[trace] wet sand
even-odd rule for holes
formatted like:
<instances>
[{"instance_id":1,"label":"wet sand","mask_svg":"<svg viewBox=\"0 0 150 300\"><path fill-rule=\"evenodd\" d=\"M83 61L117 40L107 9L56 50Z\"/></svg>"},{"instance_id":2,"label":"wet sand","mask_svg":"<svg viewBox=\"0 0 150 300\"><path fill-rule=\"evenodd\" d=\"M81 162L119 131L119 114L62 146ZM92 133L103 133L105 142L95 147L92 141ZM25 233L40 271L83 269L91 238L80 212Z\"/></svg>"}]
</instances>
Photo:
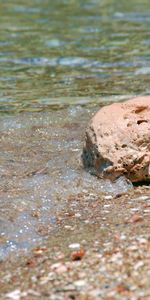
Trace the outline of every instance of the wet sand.
<instances>
[{"instance_id":1,"label":"wet sand","mask_svg":"<svg viewBox=\"0 0 150 300\"><path fill-rule=\"evenodd\" d=\"M100 194L89 201L89 195L82 193L73 198L68 199L68 204L66 209L60 213L57 221L58 225L57 230L44 241L34 248L27 254L20 253L18 257L13 254L1 263L1 281L0 285L1 293L1 299L84 299L149 299L150 295L149 281L150 271L150 237L149 232L150 192L149 187L138 187L122 195L120 194L113 196L104 194Z\"/></svg>"}]
</instances>

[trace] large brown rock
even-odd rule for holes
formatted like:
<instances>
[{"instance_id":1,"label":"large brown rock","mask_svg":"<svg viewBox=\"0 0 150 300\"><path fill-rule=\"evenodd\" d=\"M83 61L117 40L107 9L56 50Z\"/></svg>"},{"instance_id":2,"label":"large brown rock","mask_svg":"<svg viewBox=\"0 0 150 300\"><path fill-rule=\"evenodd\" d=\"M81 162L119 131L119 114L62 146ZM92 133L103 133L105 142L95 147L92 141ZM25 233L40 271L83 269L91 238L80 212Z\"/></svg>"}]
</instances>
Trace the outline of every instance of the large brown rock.
<instances>
[{"instance_id":1,"label":"large brown rock","mask_svg":"<svg viewBox=\"0 0 150 300\"><path fill-rule=\"evenodd\" d=\"M117 103L101 108L92 119L86 131L85 144L83 150L82 158L84 166L93 173L102 178L110 178L112 181L120 176L124 175L133 182L144 181L150 180L150 96L144 96L131 99L122 103Z\"/></svg>"}]
</instances>

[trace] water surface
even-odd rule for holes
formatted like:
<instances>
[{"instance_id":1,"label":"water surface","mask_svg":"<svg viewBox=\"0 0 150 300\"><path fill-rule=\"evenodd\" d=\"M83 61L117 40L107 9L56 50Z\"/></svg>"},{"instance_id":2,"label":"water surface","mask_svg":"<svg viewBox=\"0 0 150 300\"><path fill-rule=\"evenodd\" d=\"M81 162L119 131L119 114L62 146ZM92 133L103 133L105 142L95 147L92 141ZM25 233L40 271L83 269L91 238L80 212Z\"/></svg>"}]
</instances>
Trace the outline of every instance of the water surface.
<instances>
[{"instance_id":1,"label":"water surface","mask_svg":"<svg viewBox=\"0 0 150 300\"><path fill-rule=\"evenodd\" d=\"M140 1L136 0L126 1L109 0L63 1L58 0L54 1L41 0L23 1L13 1L9 0L0 2L0 21L1 25L0 38L0 107L2 112L18 112L26 110L41 110L46 109L54 105L59 106L64 104L60 97L65 97L65 103L70 104L70 97L87 97L92 96L92 99L97 96L104 95L121 95L145 93L150 93L149 83L150 75L150 57L149 53L150 39L150 5L148 0ZM59 97L57 102L52 99ZM87 98L87 102L91 101Z\"/></svg>"}]
</instances>

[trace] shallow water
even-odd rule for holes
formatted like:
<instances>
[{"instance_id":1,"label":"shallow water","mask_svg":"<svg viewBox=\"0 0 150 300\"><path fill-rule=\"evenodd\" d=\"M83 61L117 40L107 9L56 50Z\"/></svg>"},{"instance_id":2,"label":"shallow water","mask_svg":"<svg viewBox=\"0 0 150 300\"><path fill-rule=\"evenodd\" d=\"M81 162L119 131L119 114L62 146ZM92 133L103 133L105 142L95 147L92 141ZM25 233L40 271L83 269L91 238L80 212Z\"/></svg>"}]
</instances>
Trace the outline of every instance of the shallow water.
<instances>
[{"instance_id":1,"label":"shallow water","mask_svg":"<svg viewBox=\"0 0 150 300\"><path fill-rule=\"evenodd\" d=\"M47 236L57 228L57 220L59 216L68 205L69 198L74 199L80 194L82 198L86 194L87 199L90 201L98 195L100 196L102 192L116 194L127 191L131 186L121 177L115 184L109 181L100 180L84 171L81 162L81 152L83 144L85 127L89 118L96 109L88 109L77 106L66 109L63 109L56 112L30 113L23 113L16 116L7 116L1 117L0 123L1 133L1 151L0 156L1 164L0 203L1 209L0 218L1 224L0 228L1 238L1 256L6 255L10 250L25 249L32 245L43 237ZM65 220L65 213L63 216Z\"/></svg>"},{"instance_id":2,"label":"shallow water","mask_svg":"<svg viewBox=\"0 0 150 300\"><path fill-rule=\"evenodd\" d=\"M134 95L141 94L150 94L149 82L150 76L150 57L149 53L150 37L150 8L149 1L120 1L80 1L50 1L45 0L27 1L15 1L0 2L0 20L1 25L0 38L0 194L0 253L1 259L12 251L29 248L57 231L60 217L65 220L65 212L69 199L75 199L79 194L86 195L87 201L91 201L105 192L116 194L127 190L129 186L121 179L116 184L100 181L83 170L80 159L83 144L85 127L92 115L100 106L116 101L121 101Z\"/></svg>"},{"instance_id":3,"label":"shallow water","mask_svg":"<svg viewBox=\"0 0 150 300\"><path fill-rule=\"evenodd\" d=\"M136 0L127 1L109 0L88 0L84 1L80 0L75 1L63 0L49 1L45 0L25 1L9 0L0 2L0 21L1 25L0 38L0 111L7 112L37 111L79 102L78 96L83 97L88 96L84 103L94 102L94 97L102 95L121 95L145 93L150 94L149 80L150 78L150 56L149 52L150 40L150 7L149 0L140 1Z\"/></svg>"}]
</instances>

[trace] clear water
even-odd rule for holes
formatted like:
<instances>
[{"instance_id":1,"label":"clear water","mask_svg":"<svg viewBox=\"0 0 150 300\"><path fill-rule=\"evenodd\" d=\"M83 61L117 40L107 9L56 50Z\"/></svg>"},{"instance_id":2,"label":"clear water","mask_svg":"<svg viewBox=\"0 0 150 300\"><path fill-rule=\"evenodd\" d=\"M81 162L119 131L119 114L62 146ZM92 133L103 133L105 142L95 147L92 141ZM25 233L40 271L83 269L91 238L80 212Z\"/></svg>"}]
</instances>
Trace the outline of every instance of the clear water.
<instances>
[{"instance_id":1,"label":"clear water","mask_svg":"<svg viewBox=\"0 0 150 300\"><path fill-rule=\"evenodd\" d=\"M149 0L140 1L140 0L123 1L113 0L75 0L58 0L54 1L42 0L32 0L13 1L9 0L0 2L0 23L1 27L0 36L0 109L4 112L40 111L48 108L80 103L79 97L93 97L84 99L84 103L93 102L96 96L111 95L123 95L145 93L150 93L149 81L150 77L150 54L149 50L150 42L150 5Z\"/></svg>"},{"instance_id":2,"label":"clear water","mask_svg":"<svg viewBox=\"0 0 150 300\"><path fill-rule=\"evenodd\" d=\"M94 112L102 105L122 100L137 94L150 94L150 56L149 52L150 40L150 5L148 0L141 1L135 0L118 2L118 0L86 0L66 1L31 0L13 1L0 1L0 148L0 254L2 258L12 250L27 249L38 241L44 239L58 229L58 218L68 204L69 199L83 192L91 202L92 195L105 192L114 193L125 191L129 188L122 179L115 184L100 181L83 170L80 159L83 144L85 127Z\"/></svg>"}]
</instances>

